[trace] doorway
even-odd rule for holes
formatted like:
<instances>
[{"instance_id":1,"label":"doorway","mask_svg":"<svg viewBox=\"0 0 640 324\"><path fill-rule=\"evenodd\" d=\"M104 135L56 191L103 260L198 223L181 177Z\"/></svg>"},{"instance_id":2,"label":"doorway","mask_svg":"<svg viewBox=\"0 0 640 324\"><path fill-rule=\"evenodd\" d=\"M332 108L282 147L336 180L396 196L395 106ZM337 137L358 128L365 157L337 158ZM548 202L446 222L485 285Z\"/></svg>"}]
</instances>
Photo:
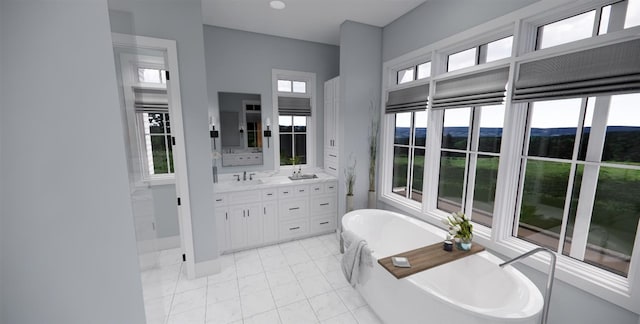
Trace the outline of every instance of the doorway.
<instances>
[{"instance_id":1,"label":"doorway","mask_svg":"<svg viewBox=\"0 0 640 324\"><path fill-rule=\"evenodd\" d=\"M123 128L125 133L130 190L142 284L148 321L167 315L169 304L179 281L195 277L189 198L179 82L176 45L175 41L114 33L112 37L119 88Z\"/></svg>"}]
</instances>

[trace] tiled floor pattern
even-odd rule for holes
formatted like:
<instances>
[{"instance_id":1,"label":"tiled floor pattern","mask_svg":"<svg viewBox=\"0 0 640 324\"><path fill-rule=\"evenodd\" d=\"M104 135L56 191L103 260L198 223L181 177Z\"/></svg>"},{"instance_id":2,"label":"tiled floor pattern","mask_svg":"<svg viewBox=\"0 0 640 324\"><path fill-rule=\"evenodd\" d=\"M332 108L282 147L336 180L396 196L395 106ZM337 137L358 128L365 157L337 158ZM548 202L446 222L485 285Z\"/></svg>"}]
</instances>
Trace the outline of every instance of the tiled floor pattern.
<instances>
[{"instance_id":1,"label":"tiled floor pattern","mask_svg":"<svg viewBox=\"0 0 640 324\"><path fill-rule=\"evenodd\" d=\"M157 268L142 272L142 278L148 324L200 323L215 324L269 324L274 323L291 324L324 323L369 324L381 323L362 297L345 280L340 268L340 255L335 233L221 256L222 273L189 281L181 269L180 251L176 249L161 251Z\"/></svg>"}]
</instances>

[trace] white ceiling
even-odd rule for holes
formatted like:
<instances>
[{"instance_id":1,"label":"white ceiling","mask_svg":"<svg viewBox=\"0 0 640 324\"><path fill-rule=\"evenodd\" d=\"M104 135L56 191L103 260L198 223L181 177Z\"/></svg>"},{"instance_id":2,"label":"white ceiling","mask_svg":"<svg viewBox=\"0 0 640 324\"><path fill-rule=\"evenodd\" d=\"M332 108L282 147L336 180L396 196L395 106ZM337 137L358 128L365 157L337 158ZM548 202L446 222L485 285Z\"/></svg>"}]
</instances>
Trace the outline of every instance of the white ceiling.
<instances>
[{"instance_id":1,"label":"white ceiling","mask_svg":"<svg viewBox=\"0 0 640 324\"><path fill-rule=\"evenodd\" d=\"M269 5L270 0L202 0L202 6L203 20L205 24L247 31L330 44L339 45L339 25L346 20L350 20L380 27L385 26L426 0L283 0L286 4L286 8L282 10L274 10Z\"/></svg>"}]
</instances>

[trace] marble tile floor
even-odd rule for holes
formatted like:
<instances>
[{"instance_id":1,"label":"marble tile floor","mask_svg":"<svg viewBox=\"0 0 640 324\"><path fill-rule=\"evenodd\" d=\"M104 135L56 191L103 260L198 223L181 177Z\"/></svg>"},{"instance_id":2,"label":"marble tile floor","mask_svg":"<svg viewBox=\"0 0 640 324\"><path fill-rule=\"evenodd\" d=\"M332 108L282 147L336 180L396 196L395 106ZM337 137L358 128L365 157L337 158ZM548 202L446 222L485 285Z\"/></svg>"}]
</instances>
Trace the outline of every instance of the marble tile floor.
<instances>
[{"instance_id":1,"label":"marble tile floor","mask_svg":"<svg viewBox=\"0 0 640 324\"><path fill-rule=\"evenodd\" d=\"M218 274L189 281L182 270L181 255L179 248L160 252L157 267L142 272L142 280L146 314L148 324L189 324L193 323L222 324L269 324L273 323L290 324L324 323L367 324L382 323L372 311L362 297L345 280L340 268L340 255L335 233L225 255L221 257L222 271Z\"/></svg>"}]
</instances>

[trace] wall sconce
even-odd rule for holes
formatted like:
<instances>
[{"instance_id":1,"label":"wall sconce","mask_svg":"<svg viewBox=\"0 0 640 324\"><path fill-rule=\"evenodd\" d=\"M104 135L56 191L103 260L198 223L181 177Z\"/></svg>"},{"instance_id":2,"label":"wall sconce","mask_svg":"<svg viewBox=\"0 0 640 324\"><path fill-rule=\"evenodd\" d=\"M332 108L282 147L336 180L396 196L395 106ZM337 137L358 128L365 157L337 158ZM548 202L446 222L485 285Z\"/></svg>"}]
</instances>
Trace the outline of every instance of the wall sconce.
<instances>
[{"instance_id":1,"label":"wall sconce","mask_svg":"<svg viewBox=\"0 0 640 324\"><path fill-rule=\"evenodd\" d=\"M265 131L264 129L264 137L268 138L267 139L268 147L270 147L270 138L272 135L272 133L270 129L270 118L267 118L265 123L266 129Z\"/></svg>"},{"instance_id":2,"label":"wall sconce","mask_svg":"<svg viewBox=\"0 0 640 324\"><path fill-rule=\"evenodd\" d=\"M244 127L243 126L239 126L239 133L242 134L244 133Z\"/></svg>"},{"instance_id":3,"label":"wall sconce","mask_svg":"<svg viewBox=\"0 0 640 324\"><path fill-rule=\"evenodd\" d=\"M219 136L219 131L215 129L215 122L213 116L210 116L209 120L210 126L210 137L213 139L214 149L216 149L216 143L215 138L218 138Z\"/></svg>"}]
</instances>

